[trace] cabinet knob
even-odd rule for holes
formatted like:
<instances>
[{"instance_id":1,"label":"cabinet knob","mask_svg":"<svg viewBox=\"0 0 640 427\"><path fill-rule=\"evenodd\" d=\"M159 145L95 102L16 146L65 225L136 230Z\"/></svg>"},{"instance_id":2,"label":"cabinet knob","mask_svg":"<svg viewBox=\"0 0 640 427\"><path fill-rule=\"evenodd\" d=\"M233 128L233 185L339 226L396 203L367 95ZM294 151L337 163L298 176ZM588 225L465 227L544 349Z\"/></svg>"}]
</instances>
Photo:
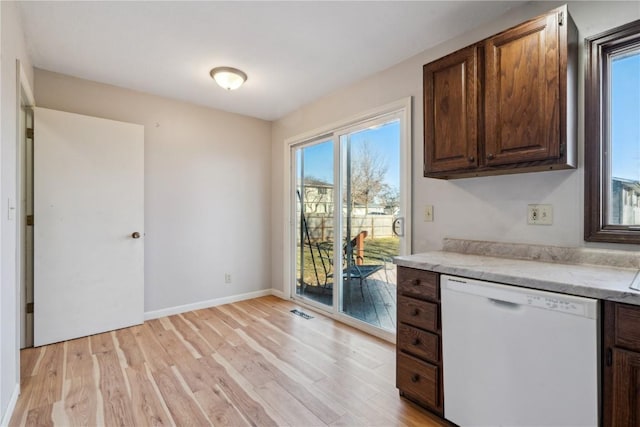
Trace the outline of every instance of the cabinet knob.
<instances>
[{"instance_id":1,"label":"cabinet knob","mask_svg":"<svg viewBox=\"0 0 640 427\"><path fill-rule=\"evenodd\" d=\"M412 345L416 346L420 344L420 339L418 338L414 338L412 341Z\"/></svg>"},{"instance_id":2,"label":"cabinet knob","mask_svg":"<svg viewBox=\"0 0 640 427\"><path fill-rule=\"evenodd\" d=\"M413 279L411 283L414 286L418 286L420 284L420 280L418 279Z\"/></svg>"},{"instance_id":3,"label":"cabinet knob","mask_svg":"<svg viewBox=\"0 0 640 427\"><path fill-rule=\"evenodd\" d=\"M420 312L421 311L417 308L414 308L414 309L411 314L413 316L418 316Z\"/></svg>"},{"instance_id":4,"label":"cabinet knob","mask_svg":"<svg viewBox=\"0 0 640 427\"><path fill-rule=\"evenodd\" d=\"M473 163L475 161L475 157L473 156L469 156L468 158L468 162L471 163Z\"/></svg>"},{"instance_id":5,"label":"cabinet knob","mask_svg":"<svg viewBox=\"0 0 640 427\"><path fill-rule=\"evenodd\" d=\"M487 159L490 160L494 159L494 155L492 153L488 153L490 154L487 154Z\"/></svg>"},{"instance_id":6,"label":"cabinet knob","mask_svg":"<svg viewBox=\"0 0 640 427\"><path fill-rule=\"evenodd\" d=\"M416 383L420 380L420 375L418 374L413 374L411 377L411 382Z\"/></svg>"}]
</instances>

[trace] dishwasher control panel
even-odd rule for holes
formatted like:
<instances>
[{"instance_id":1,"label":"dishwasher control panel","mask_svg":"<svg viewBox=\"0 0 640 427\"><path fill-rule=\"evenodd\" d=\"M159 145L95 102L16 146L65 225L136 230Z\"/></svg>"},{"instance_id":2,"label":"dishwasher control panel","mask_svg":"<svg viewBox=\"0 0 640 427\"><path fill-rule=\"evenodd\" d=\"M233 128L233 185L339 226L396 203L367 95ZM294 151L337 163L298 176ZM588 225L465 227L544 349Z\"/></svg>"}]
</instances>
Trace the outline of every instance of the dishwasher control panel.
<instances>
[{"instance_id":1,"label":"dishwasher control panel","mask_svg":"<svg viewBox=\"0 0 640 427\"><path fill-rule=\"evenodd\" d=\"M446 275L441 275L441 282L442 286L456 292L466 293L487 298L492 302L500 305L504 308L509 307L516 309L520 307L531 307L584 317L593 318L597 315L597 301L593 299L571 295L567 295L546 291L533 290L516 286Z\"/></svg>"},{"instance_id":2,"label":"dishwasher control panel","mask_svg":"<svg viewBox=\"0 0 640 427\"><path fill-rule=\"evenodd\" d=\"M585 308L583 304L569 301L559 298L546 296L525 294L528 305L536 307L550 309L577 315L585 315Z\"/></svg>"}]
</instances>

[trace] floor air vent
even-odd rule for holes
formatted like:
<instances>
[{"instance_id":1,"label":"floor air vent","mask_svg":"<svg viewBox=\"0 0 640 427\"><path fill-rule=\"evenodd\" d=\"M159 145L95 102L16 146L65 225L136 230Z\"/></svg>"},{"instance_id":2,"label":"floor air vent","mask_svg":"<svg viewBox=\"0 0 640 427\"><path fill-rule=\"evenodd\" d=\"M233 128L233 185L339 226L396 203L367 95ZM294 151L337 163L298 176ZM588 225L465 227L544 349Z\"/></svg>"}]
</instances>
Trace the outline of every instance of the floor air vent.
<instances>
[{"instance_id":1,"label":"floor air vent","mask_svg":"<svg viewBox=\"0 0 640 427\"><path fill-rule=\"evenodd\" d=\"M313 316L311 316L303 312L296 309L290 311L292 312L292 313L301 317L308 320L309 319L313 319Z\"/></svg>"}]
</instances>

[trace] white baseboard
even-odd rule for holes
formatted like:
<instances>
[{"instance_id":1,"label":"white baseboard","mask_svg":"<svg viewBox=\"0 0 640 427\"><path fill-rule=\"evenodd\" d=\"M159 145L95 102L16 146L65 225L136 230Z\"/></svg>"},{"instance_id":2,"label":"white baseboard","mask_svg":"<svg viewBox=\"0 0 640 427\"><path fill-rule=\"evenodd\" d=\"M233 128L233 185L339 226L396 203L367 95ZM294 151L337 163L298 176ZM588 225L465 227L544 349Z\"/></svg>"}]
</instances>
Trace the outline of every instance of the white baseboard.
<instances>
[{"instance_id":1,"label":"white baseboard","mask_svg":"<svg viewBox=\"0 0 640 427\"><path fill-rule=\"evenodd\" d=\"M280 290L275 289L271 289L271 293L272 295L277 297L281 299L286 299L284 295L284 292Z\"/></svg>"},{"instance_id":2,"label":"white baseboard","mask_svg":"<svg viewBox=\"0 0 640 427\"><path fill-rule=\"evenodd\" d=\"M194 303L170 307L158 310L146 312L144 314L144 320L150 320L177 314L231 303L270 295L274 294L272 288L263 290L213 299Z\"/></svg>"},{"instance_id":3,"label":"white baseboard","mask_svg":"<svg viewBox=\"0 0 640 427\"><path fill-rule=\"evenodd\" d=\"M8 426L14 411L20 392L20 385L16 384L11 398L8 405L5 413L0 422L0 427L4 427Z\"/></svg>"}]
</instances>

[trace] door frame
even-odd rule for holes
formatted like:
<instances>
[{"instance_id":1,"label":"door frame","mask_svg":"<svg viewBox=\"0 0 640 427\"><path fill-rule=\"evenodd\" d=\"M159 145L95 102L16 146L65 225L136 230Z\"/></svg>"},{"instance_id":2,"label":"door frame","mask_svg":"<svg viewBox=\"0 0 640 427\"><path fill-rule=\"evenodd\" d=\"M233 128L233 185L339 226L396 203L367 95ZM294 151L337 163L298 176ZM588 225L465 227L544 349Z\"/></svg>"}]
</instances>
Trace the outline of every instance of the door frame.
<instances>
[{"instance_id":1,"label":"door frame","mask_svg":"<svg viewBox=\"0 0 640 427\"><path fill-rule=\"evenodd\" d=\"M292 198L295 175L295 163L292 155L295 148L321 140L333 138L335 143L339 144L338 134L380 117L397 113L401 121L400 132L400 189L404 222L404 239L400 250L402 254L411 254L412 226L412 197L412 96L374 108L347 118L286 139L283 149L284 168L283 185L284 192L283 203L284 222L283 231L283 277L285 285L282 296L286 299L293 299L292 288L292 280L295 275L295 254L290 250L294 245L295 234L291 231L295 221ZM311 309L320 310L326 315L363 331L391 342L395 342L395 334L378 328L339 312L339 310L329 311L324 307L296 299L297 303L307 306ZM339 174L339 153L340 149L334 149L334 167L338 166L335 176ZM334 295L334 308L337 303L337 295ZM341 182L335 180L335 185L340 186ZM340 245L340 240L336 239L335 245ZM337 230L341 230L339 222Z\"/></svg>"},{"instance_id":2,"label":"door frame","mask_svg":"<svg viewBox=\"0 0 640 427\"><path fill-rule=\"evenodd\" d=\"M17 334L19 338L20 348L28 347L33 345L33 329L27 331L26 313L27 293L25 280L24 263L27 256L33 256L33 252L28 253L28 246L26 242L26 233L22 234L26 228L26 215L22 206L21 200L26 189L25 174L28 170L25 147L27 123L23 123L21 110L24 108L31 109L36 105L32 89L29 80L20 60L16 60L16 86L17 90L16 99L17 127L16 138L16 186L15 191L16 217L15 226L16 236L15 259L15 267L16 286L18 287L17 298L18 309L17 310L19 319L16 323Z\"/></svg>"}]
</instances>

